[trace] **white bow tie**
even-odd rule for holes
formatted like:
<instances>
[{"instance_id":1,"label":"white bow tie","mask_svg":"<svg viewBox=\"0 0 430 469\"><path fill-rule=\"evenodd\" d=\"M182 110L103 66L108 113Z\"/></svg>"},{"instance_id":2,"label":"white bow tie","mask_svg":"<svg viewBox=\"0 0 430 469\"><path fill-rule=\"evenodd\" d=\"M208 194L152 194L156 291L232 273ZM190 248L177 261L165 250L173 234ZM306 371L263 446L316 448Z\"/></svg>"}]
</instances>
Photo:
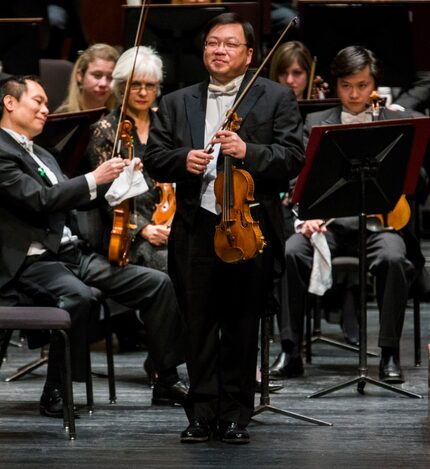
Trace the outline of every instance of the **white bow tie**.
<instances>
[{"instance_id":1,"label":"white bow tie","mask_svg":"<svg viewBox=\"0 0 430 469\"><path fill-rule=\"evenodd\" d=\"M367 111L364 111L358 114L353 114L342 110L341 115L341 122L344 124L367 123L366 122L371 122L370 115Z\"/></svg>"},{"instance_id":2,"label":"white bow tie","mask_svg":"<svg viewBox=\"0 0 430 469\"><path fill-rule=\"evenodd\" d=\"M33 141L30 140L23 136L22 135L19 141L19 142L29 153L33 153Z\"/></svg>"},{"instance_id":3,"label":"white bow tie","mask_svg":"<svg viewBox=\"0 0 430 469\"><path fill-rule=\"evenodd\" d=\"M233 82L228 83L230 84L224 85L218 85L211 83L208 86L208 90L214 94L218 96L221 95L226 95L231 96L236 94L238 89L236 84Z\"/></svg>"}]
</instances>

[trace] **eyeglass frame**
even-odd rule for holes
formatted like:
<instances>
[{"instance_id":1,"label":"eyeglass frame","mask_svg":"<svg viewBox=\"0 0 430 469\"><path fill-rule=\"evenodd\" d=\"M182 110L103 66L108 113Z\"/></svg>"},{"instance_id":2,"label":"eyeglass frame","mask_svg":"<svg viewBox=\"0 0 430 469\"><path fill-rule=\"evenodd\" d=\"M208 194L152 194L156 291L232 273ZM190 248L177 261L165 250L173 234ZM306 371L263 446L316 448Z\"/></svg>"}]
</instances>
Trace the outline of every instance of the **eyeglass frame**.
<instances>
[{"instance_id":1,"label":"eyeglass frame","mask_svg":"<svg viewBox=\"0 0 430 469\"><path fill-rule=\"evenodd\" d=\"M147 92L155 92L157 91L159 87L159 83L150 83L132 82L129 87L130 91L130 92L134 92L138 93L139 92L143 89ZM147 87L149 86L150 88Z\"/></svg>"},{"instance_id":2,"label":"eyeglass frame","mask_svg":"<svg viewBox=\"0 0 430 469\"><path fill-rule=\"evenodd\" d=\"M216 49L223 45L224 49L227 50L232 51L236 51L241 45L249 47L249 43L238 43L227 40L225 41L220 41L216 39L212 39L204 41L204 47L207 48ZM214 43L211 45L208 43L210 42Z\"/></svg>"}]
</instances>

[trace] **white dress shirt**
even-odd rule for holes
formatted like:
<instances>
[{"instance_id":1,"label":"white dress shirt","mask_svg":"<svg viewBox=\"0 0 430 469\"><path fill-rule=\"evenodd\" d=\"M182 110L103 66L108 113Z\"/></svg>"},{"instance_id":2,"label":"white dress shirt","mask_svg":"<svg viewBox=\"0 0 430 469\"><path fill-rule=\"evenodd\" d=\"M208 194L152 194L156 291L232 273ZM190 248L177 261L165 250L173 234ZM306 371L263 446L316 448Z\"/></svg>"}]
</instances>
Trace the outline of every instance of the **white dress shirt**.
<instances>
[{"instance_id":1,"label":"white dress shirt","mask_svg":"<svg viewBox=\"0 0 430 469\"><path fill-rule=\"evenodd\" d=\"M244 75L240 75L223 87L211 78L210 88L213 83L217 87L219 91L212 91L208 90L205 126L205 135L204 140L206 148L222 124L226 117L227 111L233 107L234 101L243 79ZM209 163L203 177L202 193L200 206L215 214L219 214L221 211L220 207L216 204L214 189L214 184L217 174L217 161L220 149L220 144L215 144L213 154L214 158Z\"/></svg>"}]
</instances>

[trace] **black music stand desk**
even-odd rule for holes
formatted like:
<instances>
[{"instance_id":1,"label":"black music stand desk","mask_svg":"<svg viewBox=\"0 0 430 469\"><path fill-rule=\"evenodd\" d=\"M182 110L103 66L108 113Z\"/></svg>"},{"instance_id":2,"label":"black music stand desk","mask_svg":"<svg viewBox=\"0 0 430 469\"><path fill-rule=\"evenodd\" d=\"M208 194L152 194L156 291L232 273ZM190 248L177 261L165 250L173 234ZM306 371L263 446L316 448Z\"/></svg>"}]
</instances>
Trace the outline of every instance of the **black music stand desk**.
<instances>
[{"instance_id":1,"label":"black music stand desk","mask_svg":"<svg viewBox=\"0 0 430 469\"><path fill-rule=\"evenodd\" d=\"M367 382L407 396L421 398L422 396L396 387L367 376L367 355L366 254L366 219L368 214L386 213L392 210L402 194L413 194L430 132L430 118L422 118L379 121L364 124L316 126L312 128L306 154L306 164L299 176L293 198L293 203L299 203L299 218L304 219L326 219L340 217L358 216L359 222L359 274L360 296L360 321L359 337L360 343L358 376L350 380L315 393L307 397L318 397L357 383L358 392L362 393Z\"/></svg>"}]
</instances>

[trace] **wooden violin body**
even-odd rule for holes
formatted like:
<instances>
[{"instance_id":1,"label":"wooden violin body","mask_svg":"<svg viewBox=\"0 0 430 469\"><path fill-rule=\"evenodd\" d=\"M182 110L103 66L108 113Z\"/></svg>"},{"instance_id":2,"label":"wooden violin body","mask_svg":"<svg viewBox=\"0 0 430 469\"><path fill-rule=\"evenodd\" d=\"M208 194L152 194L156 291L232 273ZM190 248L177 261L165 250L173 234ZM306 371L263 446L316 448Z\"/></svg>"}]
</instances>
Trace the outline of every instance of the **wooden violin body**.
<instances>
[{"instance_id":1,"label":"wooden violin body","mask_svg":"<svg viewBox=\"0 0 430 469\"><path fill-rule=\"evenodd\" d=\"M108 256L109 261L113 264L122 267L128 264L129 261L128 256L129 249L133 238L130 231L136 228L135 224L131 223L131 214L132 210L130 206L132 202L128 199L122 202L114 210L114 218L110 238Z\"/></svg>"},{"instance_id":2,"label":"wooden violin body","mask_svg":"<svg viewBox=\"0 0 430 469\"><path fill-rule=\"evenodd\" d=\"M152 220L155 225L165 225L170 226L174 216L176 209L176 200L175 191L172 183L161 183L157 182L155 187L158 187L160 191L160 200L155 209Z\"/></svg>"},{"instance_id":3,"label":"wooden violin body","mask_svg":"<svg viewBox=\"0 0 430 469\"><path fill-rule=\"evenodd\" d=\"M387 230L399 230L406 226L410 219L411 213L411 209L404 193L399 199L394 209L386 214L381 214L369 215L367 219L367 228L371 231L375 232Z\"/></svg>"},{"instance_id":4,"label":"wooden violin body","mask_svg":"<svg viewBox=\"0 0 430 469\"><path fill-rule=\"evenodd\" d=\"M133 201L127 198L117 206L113 212L113 223L109 242L108 257L109 262L115 265L122 267L128 264L128 251L133 238L131 234L130 230L135 229L136 225L130 222L133 212L132 207ZM133 157L133 150L132 139L130 133L132 126L130 121L125 120L121 123L119 128L121 137L127 148L130 161Z\"/></svg>"},{"instance_id":5,"label":"wooden violin body","mask_svg":"<svg viewBox=\"0 0 430 469\"><path fill-rule=\"evenodd\" d=\"M251 216L249 204L253 202L254 184L252 177L246 170L232 168L231 157L226 156L226 166L230 167L224 172L219 173L215 181L215 194L217 202L223 206L222 218L221 222L216 228L214 242L216 255L227 263L235 263L248 260L262 252L266 244L258 223Z\"/></svg>"}]
</instances>

